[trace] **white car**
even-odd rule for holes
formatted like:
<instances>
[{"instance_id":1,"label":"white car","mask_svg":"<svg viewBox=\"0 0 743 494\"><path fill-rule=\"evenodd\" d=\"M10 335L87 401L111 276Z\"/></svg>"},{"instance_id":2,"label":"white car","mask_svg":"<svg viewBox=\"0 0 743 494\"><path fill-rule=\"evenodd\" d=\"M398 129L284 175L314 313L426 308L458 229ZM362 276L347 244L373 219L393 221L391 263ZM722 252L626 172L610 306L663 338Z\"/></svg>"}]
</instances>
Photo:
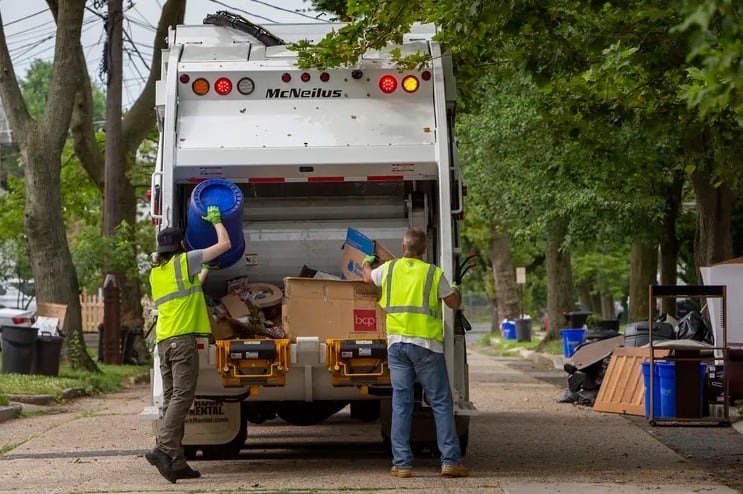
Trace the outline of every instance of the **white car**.
<instances>
[{"instance_id":1,"label":"white car","mask_svg":"<svg viewBox=\"0 0 743 494\"><path fill-rule=\"evenodd\" d=\"M35 319L35 314L33 311L3 307L0 306L0 332L4 326L22 326L31 327ZM0 333L0 351L2 348L2 336Z\"/></svg>"},{"instance_id":2,"label":"white car","mask_svg":"<svg viewBox=\"0 0 743 494\"><path fill-rule=\"evenodd\" d=\"M0 281L0 307L15 308L28 310L34 312L36 311L36 301L34 295L34 284L33 280L21 281L17 279L9 279Z\"/></svg>"}]
</instances>

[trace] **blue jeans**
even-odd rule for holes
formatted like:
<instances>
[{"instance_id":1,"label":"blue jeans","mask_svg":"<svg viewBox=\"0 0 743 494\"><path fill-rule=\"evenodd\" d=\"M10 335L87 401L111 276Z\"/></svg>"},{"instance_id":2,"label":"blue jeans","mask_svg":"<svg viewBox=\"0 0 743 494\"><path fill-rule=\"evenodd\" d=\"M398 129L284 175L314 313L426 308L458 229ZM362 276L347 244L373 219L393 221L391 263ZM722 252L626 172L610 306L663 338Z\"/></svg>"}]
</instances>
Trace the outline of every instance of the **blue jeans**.
<instances>
[{"instance_id":1,"label":"blue jeans","mask_svg":"<svg viewBox=\"0 0 743 494\"><path fill-rule=\"evenodd\" d=\"M451 394L444 355L410 343L395 343L388 348L388 356L391 380L393 390L392 401L391 445L393 457L393 465L399 468L412 468L413 455L410 446L411 425L414 406L414 386L416 379L420 382L432 409L436 427L437 446L440 452L442 465L457 465L461 463L461 454L459 441L456 431Z\"/></svg>"}]
</instances>

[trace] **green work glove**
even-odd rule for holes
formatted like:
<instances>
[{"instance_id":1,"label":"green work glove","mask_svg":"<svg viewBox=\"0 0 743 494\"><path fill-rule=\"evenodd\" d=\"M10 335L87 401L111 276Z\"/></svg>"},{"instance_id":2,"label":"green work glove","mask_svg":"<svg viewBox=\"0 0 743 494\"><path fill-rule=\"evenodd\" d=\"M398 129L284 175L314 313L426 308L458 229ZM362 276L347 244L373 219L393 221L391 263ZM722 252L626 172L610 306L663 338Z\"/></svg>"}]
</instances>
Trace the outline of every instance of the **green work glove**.
<instances>
[{"instance_id":1,"label":"green work glove","mask_svg":"<svg viewBox=\"0 0 743 494\"><path fill-rule=\"evenodd\" d=\"M218 206L210 206L207 208L207 212L206 216L202 216L202 219L211 223L215 225L221 222L221 214L220 210Z\"/></svg>"},{"instance_id":2,"label":"green work glove","mask_svg":"<svg viewBox=\"0 0 743 494\"><path fill-rule=\"evenodd\" d=\"M375 263L377 262L378 258L374 255L365 255L363 259L363 261L362 265L367 263L371 266Z\"/></svg>"},{"instance_id":3,"label":"green work glove","mask_svg":"<svg viewBox=\"0 0 743 494\"><path fill-rule=\"evenodd\" d=\"M201 269L204 270L210 270L210 265L205 263L202 263L201 265Z\"/></svg>"},{"instance_id":4,"label":"green work glove","mask_svg":"<svg viewBox=\"0 0 743 494\"><path fill-rule=\"evenodd\" d=\"M459 284L455 283L451 283L450 286L452 289L460 293L461 293L461 288Z\"/></svg>"}]
</instances>

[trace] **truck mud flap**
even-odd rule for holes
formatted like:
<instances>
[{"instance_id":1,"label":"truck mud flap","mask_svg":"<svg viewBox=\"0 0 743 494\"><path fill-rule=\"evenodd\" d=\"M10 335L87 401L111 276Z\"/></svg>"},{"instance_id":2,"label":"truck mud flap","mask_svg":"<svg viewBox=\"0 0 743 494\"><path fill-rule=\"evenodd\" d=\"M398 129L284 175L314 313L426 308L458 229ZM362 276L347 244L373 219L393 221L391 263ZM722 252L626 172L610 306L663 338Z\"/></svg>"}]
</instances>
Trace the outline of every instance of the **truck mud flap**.
<instances>
[{"instance_id":1,"label":"truck mud flap","mask_svg":"<svg viewBox=\"0 0 743 494\"><path fill-rule=\"evenodd\" d=\"M326 343L326 361L332 376L332 382L334 386L357 386L362 387L362 391L367 390L369 386L390 384L390 378L387 357L387 339L370 339L366 340L344 339L328 339Z\"/></svg>"},{"instance_id":2,"label":"truck mud flap","mask_svg":"<svg viewBox=\"0 0 743 494\"><path fill-rule=\"evenodd\" d=\"M217 370L222 378L222 383L224 387L243 386L251 386L251 395L257 394L258 386L284 386L286 382L286 375L290 362L290 339L239 339L237 340L216 340L216 362Z\"/></svg>"}]
</instances>

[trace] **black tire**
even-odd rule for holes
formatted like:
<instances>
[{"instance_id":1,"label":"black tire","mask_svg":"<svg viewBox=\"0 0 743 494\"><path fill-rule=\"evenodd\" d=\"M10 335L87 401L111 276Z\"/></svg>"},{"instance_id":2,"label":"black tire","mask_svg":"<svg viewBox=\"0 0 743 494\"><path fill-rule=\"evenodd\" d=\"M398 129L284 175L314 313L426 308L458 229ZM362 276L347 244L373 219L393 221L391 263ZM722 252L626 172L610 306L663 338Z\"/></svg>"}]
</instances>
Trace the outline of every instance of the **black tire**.
<instances>
[{"instance_id":1,"label":"black tire","mask_svg":"<svg viewBox=\"0 0 743 494\"><path fill-rule=\"evenodd\" d=\"M320 423L345 407L349 403L338 401L322 401L312 402L290 401L278 403L276 407L276 414L282 419L290 424L300 426L314 425Z\"/></svg>"},{"instance_id":2,"label":"black tire","mask_svg":"<svg viewBox=\"0 0 743 494\"><path fill-rule=\"evenodd\" d=\"M458 436L460 445L461 456L464 457L466 454L468 446L469 433L467 432L463 434Z\"/></svg>"},{"instance_id":3,"label":"black tire","mask_svg":"<svg viewBox=\"0 0 743 494\"><path fill-rule=\"evenodd\" d=\"M351 417L366 423L372 422L380 418L380 404L379 400L359 400L350 402L351 413Z\"/></svg>"},{"instance_id":4,"label":"black tire","mask_svg":"<svg viewBox=\"0 0 743 494\"><path fill-rule=\"evenodd\" d=\"M387 435L383 433L382 432L382 436L383 446L388 457L392 457L391 440L391 438Z\"/></svg>"}]
</instances>

